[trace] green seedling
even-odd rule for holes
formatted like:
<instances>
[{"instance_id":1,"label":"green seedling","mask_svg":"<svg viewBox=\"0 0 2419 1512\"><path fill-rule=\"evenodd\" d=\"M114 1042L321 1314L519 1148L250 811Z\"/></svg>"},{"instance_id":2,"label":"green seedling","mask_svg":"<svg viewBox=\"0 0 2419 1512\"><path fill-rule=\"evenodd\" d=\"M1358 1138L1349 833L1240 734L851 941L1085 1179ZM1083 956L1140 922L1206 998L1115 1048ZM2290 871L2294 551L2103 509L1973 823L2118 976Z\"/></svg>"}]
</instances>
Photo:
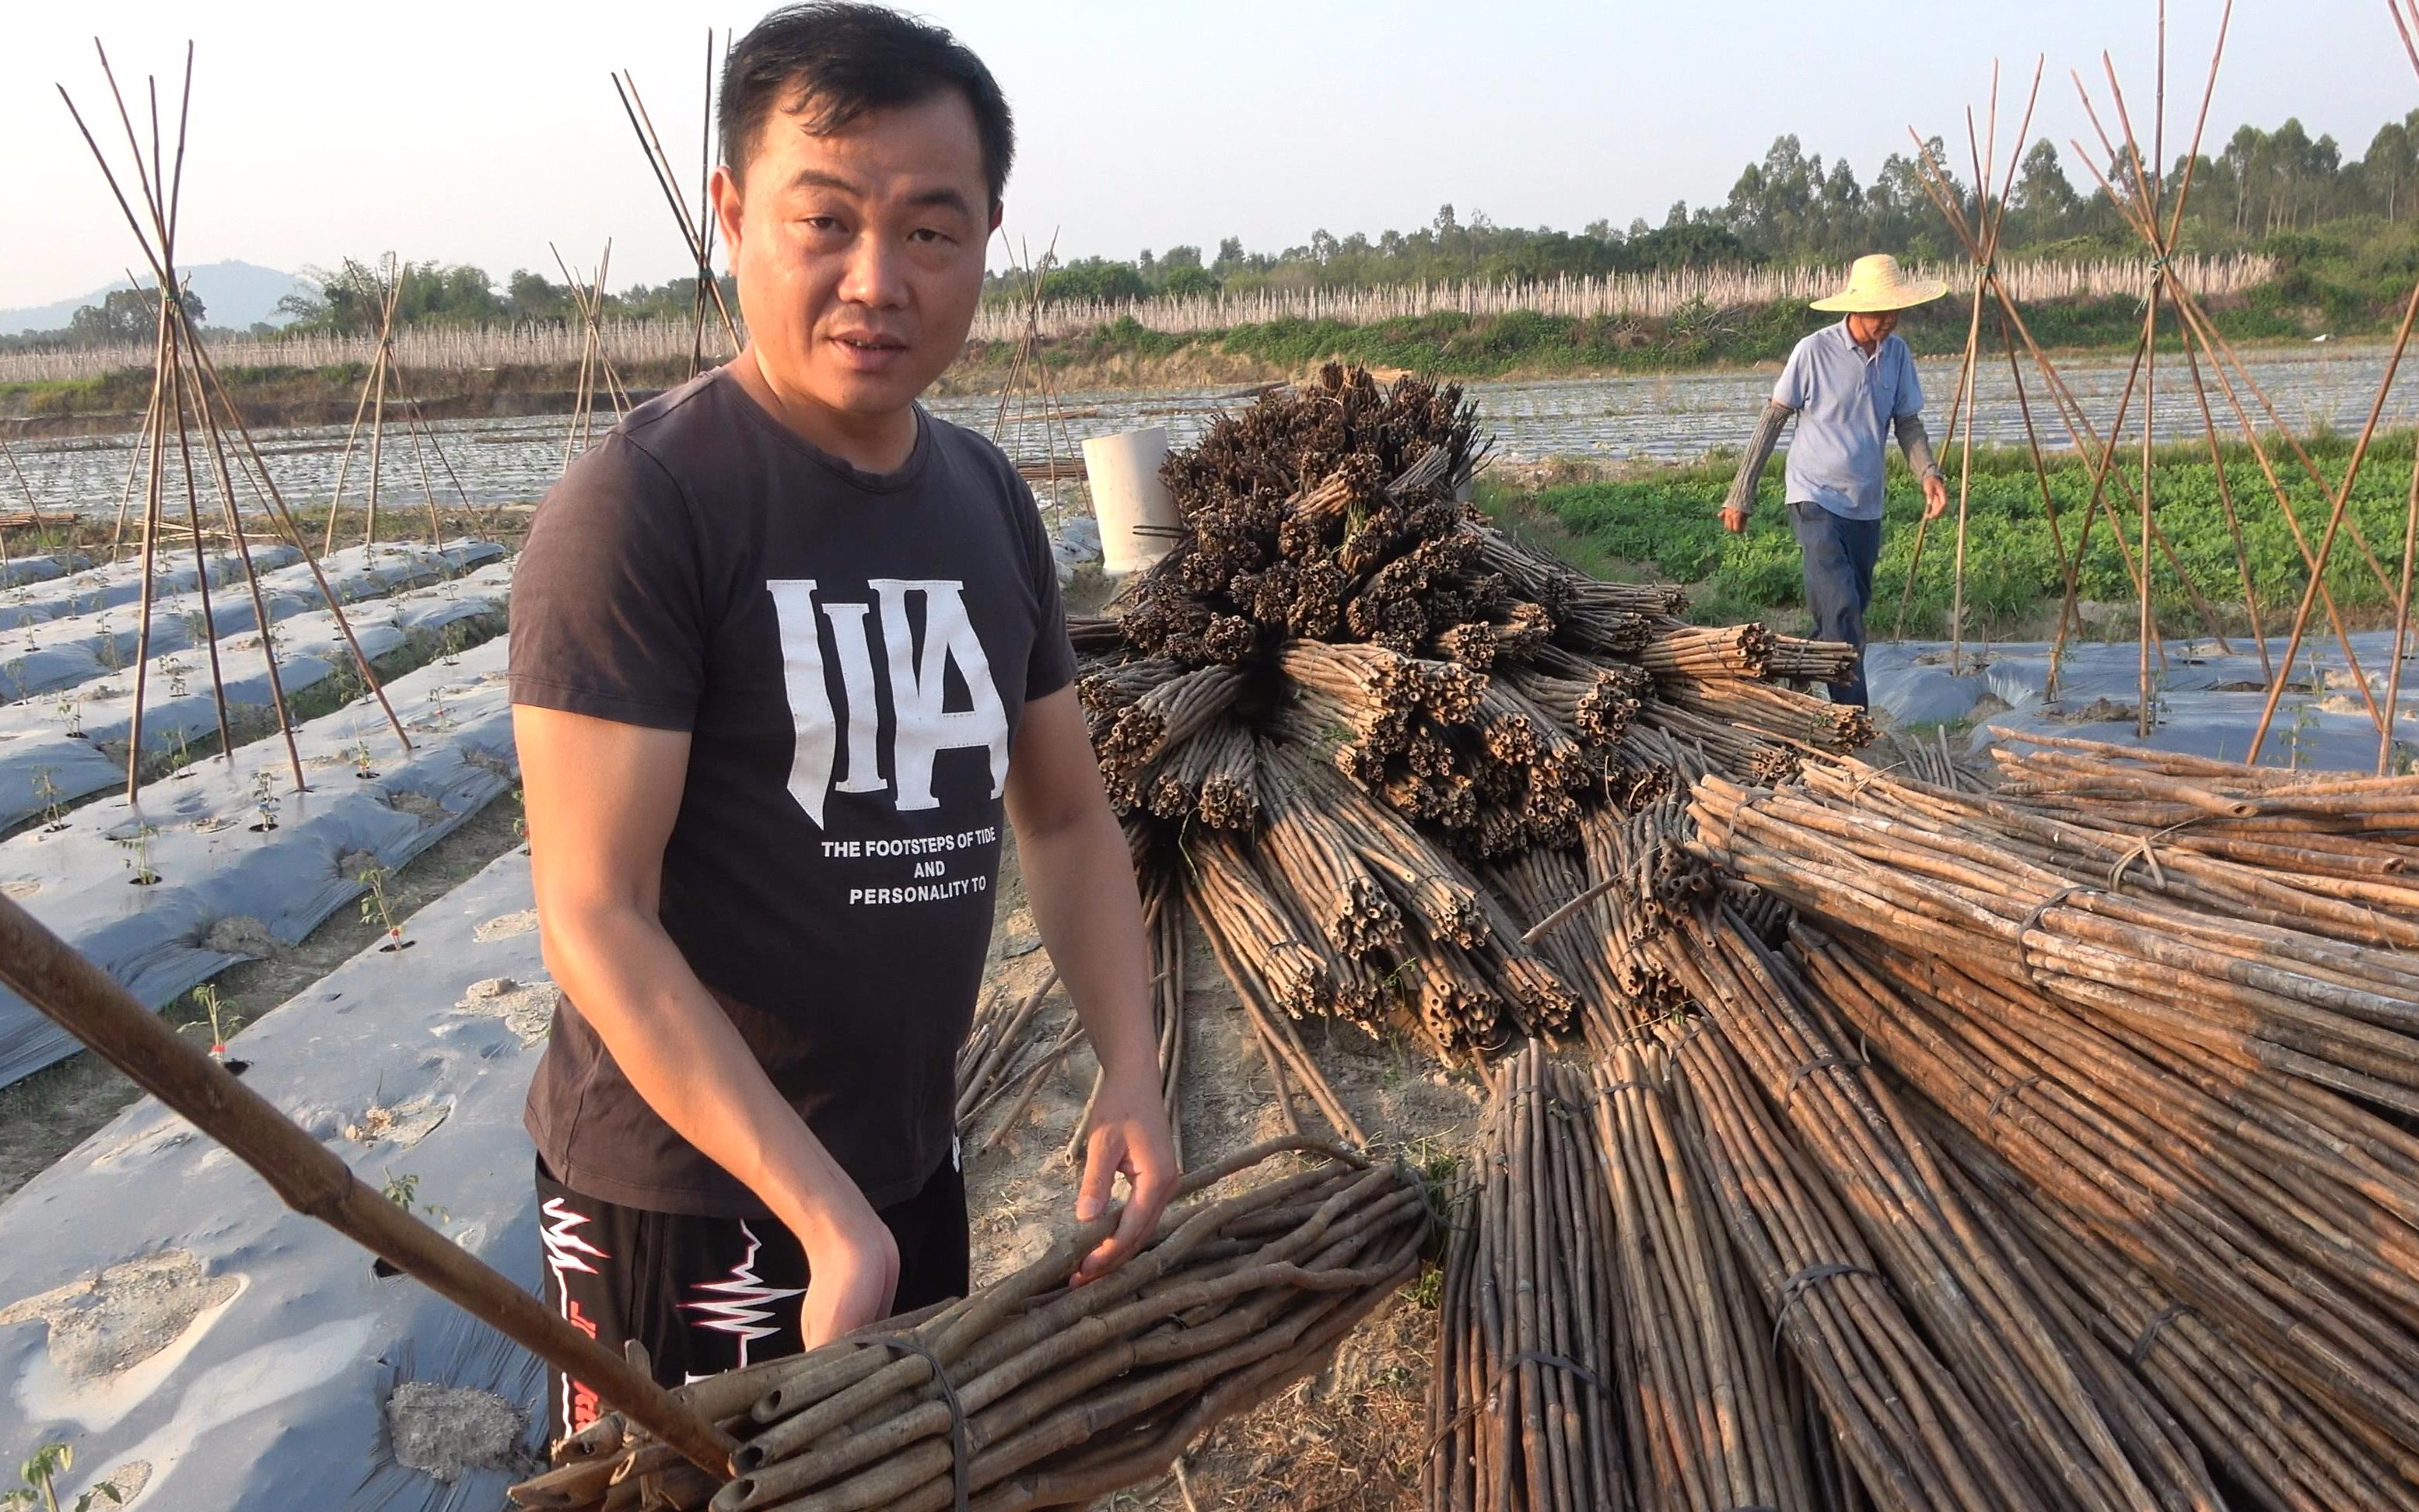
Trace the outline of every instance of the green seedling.
<instances>
[{"instance_id":1,"label":"green seedling","mask_svg":"<svg viewBox=\"0 0 2419 1512\"><path fill-rule=\"evenodd\" d=\"M357 736L353 753L357 778L362 779L376 779L379 774L375 768L373 752L366 737Z\"/></svg>"},{"instance_id":2,"label":"green seedling","mask_svg":"<svg viewBox=\"0 0 2419 1512\"><path fill-rule=\"evenodd\" d=\"M71 692L60 696L54 705L54 711L63 723L66 736L72 739L85 738L81 720L81 699Z\"/></svg>"},{"instance_id":3,"label":"green seedling","mask_svg":"<svg viewBox=\"0 0 2419 1512\"><path fill-rule=\"evenodd\" d=\"M162 659L160 670L166 678L170 694L174 698L183 698L188 691L187 668L178 658L172 656Z\"/></svg>"},{"instance_id":4,"label":"green seedling","mask_svg":"<svg viewBox=\"0 0 2419 1512\"><path fill-rule=\"evenodd\" d=\"M2297 703L2295 717L2288 730L2288 768L2298 771L2302 769L2305 747L2320 721L2315 702L2304 701Z\"/></svg>"},{"instance_id":5,"label":"green seedling","mask_svg":"<svg viewBox=\"0 0 2419 1512\"><path fill-rule=\"evenodd\" d=\"M444 690L441 687L432 689L426 697L431 707L435 729L440 732L450 731L453 727L452 716L444 701Z\"/></svg>"},{"instance_id":6,"label":"green seedling","mask_svg":"<svg viewBox=\"0 0 2419 1512\"><path fill-rule=\"evenodd\" d=\"M189 643L195 645L206 645L213 640L209 619L199 609L187 611L181 620L188 635Z\"/></svg>"},{"instance_id":7,"label":"green seedling","mask_svg":"<svg viewBox=\"0 0 2419 1512\"><path fill-rule=\"evenodd\" d=\"M0 1509L38 1509L41 1512L62 1512L54 1484L55 1477L72 1469L73 1449L65 1443L54 1442L42 1445L21 1466L21 1487L0 1494ZM72 1512L92 1512L102 1504L120 1505L126 1500L115 1483L103 1480L81 1494L72 1504Z\"/></svg>"},{"instance_id":8,"label":"green seedling","mask_svg":"<svg viewBox=\"0 0 2419 1512\"><path fill-rule=\"evenodd\" d=\"M44 766L33 769L30 782L35 795L43 804L44 819L43 833L54 833L68 827L65 818L64 794L54 781L55 768Z\"/></svg>"},{"instance_id":9,"label":"green seedling","mask_svg":"<svg viewBox=\"0 0 2419 1512\"><path fill-rule=\"evenodd\" d=\"M210 1028L212 1041L210 1055L215 1059L223 1060L226 1057L225 1028L222 1020L222 1005L220 995L214 984L205 983L193 988L193 995L197 1005L206 1012Z\"/></svg>"},{"instance_id":10,"label":"green seedling","mask_svg":"<svg viewBox=\"0 0 2419 1512\"><path fill-rule=\"evenodd\" d=\"M413 943L404 939L400 925L393 914L386 885L391 873L383 867L371 867L360 873L358 879L366 890L360 903L360 918L363 923L381 928L387 938L378 948L382 953L400 951Z\"/></svg>"},{"instance_id":11,"label":"green seedling","mask_svg":"<svg viewBox=\"0 0 2419 1512\"><path fill-rule=\"evenodd\" d=\"M273 791L273 778L266 767L255 772L253 784L254 800L259 820L248 827L251 831L265 833L274 831L279 827L276 816L281 805Z\"/></svg>"},{"instance_id":12,"label":"green seedling","mask_svg":"<svg viewBox=\"0 0 2419 1512\"><path fill-rule=\"evenodd\" d=\"M125 852L125 863L131 872L129 880L131 885L146 887L158 885L162 879L152 866L149 852L150 841L159 833L157 825L141 825L130 834L110 836L111 841Z\"/></svg>"},{"instance_id":13,"label":"green seedling","mask_svg":"<svg viewBox=\"0 0 2419 1512\"><path fill-rule=\"evenodd\" d=\"M450 1212L441 1206L422 1202L418 1196L419 1179L415 1173L394 1173L390 1170L386 1173L380 1195L408 1212L416 1211L424 1213L441 1224L451 1222Z\"/></svg>"}]
</instances>

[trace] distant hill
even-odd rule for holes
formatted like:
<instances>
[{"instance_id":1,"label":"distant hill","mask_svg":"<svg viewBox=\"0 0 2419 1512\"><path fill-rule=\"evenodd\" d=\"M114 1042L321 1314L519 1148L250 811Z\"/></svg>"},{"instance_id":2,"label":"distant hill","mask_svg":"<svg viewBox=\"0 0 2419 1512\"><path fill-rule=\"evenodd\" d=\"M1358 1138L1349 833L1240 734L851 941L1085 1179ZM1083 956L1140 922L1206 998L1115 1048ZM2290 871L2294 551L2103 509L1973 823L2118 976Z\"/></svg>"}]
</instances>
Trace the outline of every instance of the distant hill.
<instances>
[{"instance_id":1,"label":"distant hill","mask_svg":"<svg viewBox=\"0 0 2419 1512\"><path fill-rule=\"evenodd\" d=\"M209 326L242 329L261 320L282 325L286 318L276 314L277 301L287 294L311 285L292 273L237 260L185 268L193 290L202 302ZM0 310L0 335L64 328L77 309L100 302L109 291L131 286L123 278L82 297L39 306Z\"/></svg>"}]
</instances>

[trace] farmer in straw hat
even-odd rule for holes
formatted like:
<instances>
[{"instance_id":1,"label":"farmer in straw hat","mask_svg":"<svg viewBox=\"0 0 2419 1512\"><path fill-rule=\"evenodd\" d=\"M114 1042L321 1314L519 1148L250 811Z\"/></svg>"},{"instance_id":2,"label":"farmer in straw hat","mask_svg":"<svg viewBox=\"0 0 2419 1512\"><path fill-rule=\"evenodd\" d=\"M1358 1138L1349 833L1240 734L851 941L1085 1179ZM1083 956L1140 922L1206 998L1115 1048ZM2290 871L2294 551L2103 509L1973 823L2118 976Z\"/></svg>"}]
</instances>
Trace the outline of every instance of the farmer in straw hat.
<instances>
[{"instance_id":1,"label":"farmer in straw hat","mask_svg":"<svg viewBox=\"0 0 2419 1512\"><path fill-rule=\"evenodd\" d=\"M1788 419L1798 416L1796 435L1787 454L1785 500L1802 553L1806 596L1817 638L1854 644L1860 654L1850 681L1829 685L1833 702L1864 705L1869 702L1861 654L1883 519L1886 441L1893 427L1910 470L1921 480L1928 519L1944 512L1948 496L1920 416L1922 394L1910 350L1893 332L1900 310L1938 298L1946 283L1910 278L1891 255L1858 257L1843 290L1810 306L1845 316L1797 343L1780 378L1720 511L1725 529L1745 532L1762 472Z\"/></svg>"}]
</instances>

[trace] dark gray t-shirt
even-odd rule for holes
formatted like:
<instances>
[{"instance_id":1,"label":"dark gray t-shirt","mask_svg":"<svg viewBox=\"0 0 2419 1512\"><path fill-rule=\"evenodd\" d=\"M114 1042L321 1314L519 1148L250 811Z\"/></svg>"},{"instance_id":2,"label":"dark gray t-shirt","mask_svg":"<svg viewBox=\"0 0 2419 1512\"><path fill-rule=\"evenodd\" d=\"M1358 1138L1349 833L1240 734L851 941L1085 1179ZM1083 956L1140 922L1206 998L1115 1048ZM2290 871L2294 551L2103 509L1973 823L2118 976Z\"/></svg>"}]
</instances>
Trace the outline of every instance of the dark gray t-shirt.
<instances>
[{"instance_id":1,"label":"dark gray t-shirt","mask_svg":"<svg viewBox=\"0 0 2419 1512\"><path fill-rule=\"evenodd\" d=\"M955 1061L979 986L994 908L1009 754L1024 704L1067 686L1074 671L1050 549L1028 488L991 442L921 411L914 453L896 473L871 475L810 446L767 414L720 369L639 407L567 472L538 507L512 594L510 662L514 702L693 734L685 795L664 856L660 916L667 932L793 1105L877 1208L913 1194L950 1149ZM764 1210L747 1189L680 1137L639 1099L578 1008L565 1001L530 1090L526 1122L546 1163L566 1186L611 1202L670 1212L750 1216Z\"/></svg>"}]
</instances>

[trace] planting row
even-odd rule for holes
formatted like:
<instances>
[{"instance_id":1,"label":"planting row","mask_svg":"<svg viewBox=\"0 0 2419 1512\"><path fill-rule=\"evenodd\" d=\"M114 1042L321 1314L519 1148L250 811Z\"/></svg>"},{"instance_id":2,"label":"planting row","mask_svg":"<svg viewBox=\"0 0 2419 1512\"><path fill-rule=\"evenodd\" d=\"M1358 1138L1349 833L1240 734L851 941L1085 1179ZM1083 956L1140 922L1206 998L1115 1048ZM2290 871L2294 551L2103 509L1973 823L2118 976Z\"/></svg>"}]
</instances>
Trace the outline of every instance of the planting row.
<instances>
[{"instance_id":1,"label":"planting row","mask_svg":"<svg viewBox=\"0 0 2419 1512\"><path fill-rule=\"evenodd\" d=\"M407 720L414 748L403 751L369 695L302 725L295 738L310 788L295 794L284 741L267 738L146 787L135 803L110 797L75 811L64 827L36 826L0 844L0 887L155 1009L229 964L298 941L323 918L367 891L377 901L384 875L450 831L516 779L502 637L393 681L386 695ZM0 990L0 1086L73 1053L74 1042L14 995Z\"/></svg>"},{"instance_id":2,"label":"planting row","mask_svg":"<svg viewBox=\"0 0 2419 1512\"><path fill-rule=\"evenodd\" d=\"M38 587L18 587L0 595L0 624L15 626L138 603L142 593L142 563L138 558L92 568ZM189 592L196 588L200 575L191 554L163 547L155 560L153 575L154 597ZM208 557L209 584L214 588L242 582L244 558L232 551L216 548ZM301 554L292 547L263 543L250 548L252 569L264 573L299 562Z\"/></svg>"},{"instance_id":3,"label":"planting row","mask_svg":"<svg viewBox=\"0 0 2419 1512\"><path fill-rule=\"evenodd\" d=\"M24 701L0 707L0 830L43 813L55 823L76 800L125 782L133 679L130 674L78 688L75 697ZM484 636L484 622L500 623L506 607L512 568L499 562L455 579L354 606L347 618L363 654L375 661L413 641L455 649ZM219 727L207 658L188 649L152 657L142 721L146 763L184 764L178 758L191 743L216 738ZM278 680L289 701L334 678L340 687L359 675L333 613L324 609L278 623ZM254 635L240 652L223 646L220 663L233 743L239 746L274 730L274 712L267 663ZM373 705L356 716L364 730L385 730L384 717Z\"/></svg>"},{"instance_id":4,"label":"planting row","mask_svg":"<svg viewBox=\"0 0 2419 1512\"><path fill-rule=\"evenodd\" d=\"M20 699L69 689L129 669L141 646L140 609L122 606L0 629L0 696ZM484 542L456 542L440 549L419 545L352 548L331 553L318 569L340 602L353 602L449 577L503 554L501 546ZM241 647L227 638L256 628L254 608L250 591L240 586L213 594L206 621L199 590L156 596L147 652L157 655L202 645L213 629L223 644ZM300 563L259 575L262 600L271 624L327 607L310 564Z\"/></svg>"},{"instance_id":5,"label":"planting row","mask_svg":"<svg viewBox=\"0 0 2419 1512\"><path fill-rule=\"evenodd\" d=\"M52 580L86 567L90 560L78 552L47 552L0 559L0 589Z\"/></svg>"},{"instance_id":6,"label":"planting row","mask_svg":"<svg viewBox=\"0 0 2419 1512\"><path fill-rule=\"evenodd\" d=\"M0 1206L0 1445L71 1443L76 1462L58 1486L64 1505L106 1479L134 1508L306 1507L328 1512L448 1512L501 1505L503 1487L541 1445L540 1371L531 1356L417 1284L375 1273L371 1257L316 1222L285 1211L256 1176L154 1100L143 1099ZM530 918L528 861L510 854L414 917L408 951L367 949L227 1043L249 1084L346 1159L360 1180L403 1204L524 1287L536 1289L541 1254L530 1165L497 1156L518 1146L521 1103L554 1003Z\"/></svg>"}]
</instances>

